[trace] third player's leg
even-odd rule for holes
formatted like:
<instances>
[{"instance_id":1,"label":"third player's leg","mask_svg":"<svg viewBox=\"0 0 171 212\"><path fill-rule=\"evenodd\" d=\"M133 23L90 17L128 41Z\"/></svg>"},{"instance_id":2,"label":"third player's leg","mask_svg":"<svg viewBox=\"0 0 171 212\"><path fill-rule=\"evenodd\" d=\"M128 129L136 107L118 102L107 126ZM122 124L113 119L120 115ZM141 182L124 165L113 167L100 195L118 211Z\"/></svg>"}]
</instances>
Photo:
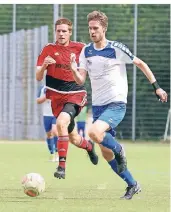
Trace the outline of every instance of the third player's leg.
<instances>
[{"instance_id":1,"label":"third player's leg","mask_svg":"<svg viewBox=\"0 0 171 212\"><path fill-rule=\"evenodd\" d=\"M54 150L53 146L54 140L52 130L51 119L53 118L50 116L43 116L43 120L44 128L46 132L46 140L47 144L50 154L50 161L54 161Z\"/></svg>"}]
</instances>

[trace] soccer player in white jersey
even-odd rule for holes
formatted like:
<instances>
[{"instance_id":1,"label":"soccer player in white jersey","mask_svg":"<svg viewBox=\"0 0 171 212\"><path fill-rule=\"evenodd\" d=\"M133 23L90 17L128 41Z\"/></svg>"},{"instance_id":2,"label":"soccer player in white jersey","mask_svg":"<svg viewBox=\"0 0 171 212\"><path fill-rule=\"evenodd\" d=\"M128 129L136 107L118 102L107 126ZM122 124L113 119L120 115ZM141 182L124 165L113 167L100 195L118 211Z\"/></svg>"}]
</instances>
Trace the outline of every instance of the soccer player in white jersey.
<instances>
[{"instance_id":1,"label":"soccer player in white jersey","mask_svg":"<svg viewBox=\"0 0 171 212\"><path fill-rule=\"evenodd\" d=\"M88 14L87 18L89 27L89 32L92 43L91 43L84 47L80 55L79 64L79 69L77 69L77 65L75 61L75 56L71 54L71 66L74 78L78 84L82 84L85 82L87 73L89 74L92 90L92 110L94 122L89 130L89 137L95 142L99 144L104 158L105 158L115 173L123 179L128 185L126 192L122 198L127 199L132 199L133 195L141 190L140 186L130 173L127 167L127 163L123 148L115 139L115 129L124 117L126 110L127 96L128 88L126 68L126 64L131 63L135 64L145 75L148 79L153 87L157 96L161 102L167 102L167 93L160 87L148 65L140 59L132 54L128 48L122 43L115 41L110 41L106 39L105 35L108 25L108 19L106 15L98 10Z\"/></svg>"},{"instance_id":2,"label":"soccer player in white jersey","mask_svg":"<svg viewBox=\"0 0 171 212\"><path fill-rule=\"evenodd\" d=\"M55 118L52 112L51 105L51 100L47 99L46 96L46 88L45 86L41 86L38 93L37 102L39 104L43 104L43 116L44 130L45 128L47 139L46 137L47 144L50 154L50 161L54 162L59 160L57 150L57 140L58 140L57 136L56 121L56 116Z\"/></svg>"}]
</instances>

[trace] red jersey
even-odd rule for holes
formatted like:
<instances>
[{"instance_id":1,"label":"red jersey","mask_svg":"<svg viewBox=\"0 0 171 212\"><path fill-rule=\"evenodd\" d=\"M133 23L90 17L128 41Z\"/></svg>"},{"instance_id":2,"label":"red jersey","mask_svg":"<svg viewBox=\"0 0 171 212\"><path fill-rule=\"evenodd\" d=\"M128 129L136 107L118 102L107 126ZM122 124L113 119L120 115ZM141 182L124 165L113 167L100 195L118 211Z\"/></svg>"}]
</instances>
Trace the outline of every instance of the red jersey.
<instances>
[{"instance_id":1,"label":"red jersey","mask_svg":"<svg viewBox=\"0 0 171 212\"><path fill-rule=\"evenodd\" d=\"M64 105L68 102L74 103L82 107L86 104L86 101L87 93L84 86L82 85L78 85L75 81L73 77L72 71L70 69L70 56L73 52L76 56L76 61L78 64L79 58L79 56L84 45L83 43L75 42L70 41L69 45L67 46L58 45L58 43L51 43L46 45L41 52L38 58L37 62L37 66L42 66L44 60L47 56L51 56L56 62L55 64L48 65L47 69L46 78L46 86L47 90L46 95L47 98L52 100L52 108L53 114L57 117L61 111Z\"/></svg>"},{"instance_id":2,"label":"red jersey","mask_svg":"<svg viewBox=\"0 0 171 212\"><path fill-rule=\"evenodd\" d=\"M47 56L51 56L56 62L55 64L48 65L47 69L46 80L46 86L50 88L54 89L57 91L63 91L68 92L72 91L85 90L84 86L77 85L73 77L72 71L70 69L70 56L73 52L76 56L76 61L78 64L79 58L79 56L84 45L83 43L75 42L70 41L69 45L67 46L58 45L57 43L51 43L46 45L43 49L38 58L37 65L38 66L42 66L44 60Z\"/></svg>"}]
</instances>

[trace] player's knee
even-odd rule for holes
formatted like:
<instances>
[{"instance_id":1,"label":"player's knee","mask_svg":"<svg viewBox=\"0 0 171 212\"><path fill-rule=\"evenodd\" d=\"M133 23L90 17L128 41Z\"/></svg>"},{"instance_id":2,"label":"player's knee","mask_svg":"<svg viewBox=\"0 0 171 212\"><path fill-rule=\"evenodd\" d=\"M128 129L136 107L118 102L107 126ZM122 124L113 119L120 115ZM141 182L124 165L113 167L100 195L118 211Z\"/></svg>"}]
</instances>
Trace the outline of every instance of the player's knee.
<instances>
[{"instance_id":1,"label":"player's knee","mask_svg":"<svg viewBox=\"0 0 171 212\"><path fill-rule=\"evenodd\" d=\"M68 121L62 120L63 119L59 120L58 120L57 124L57 128L58 132L60 132L67 129L68 127L68 123L69 125Z\"/></svg>"},{"instance_id":2,"label":"player's knee","mask_svg":"<svg viewBox=\"0 0 171 212\"><path fill-rule=\"evenodd\" d=\"M89 137L95 142L98 143L102 142L103 138L103 135L99 132L96 130L92 128L92 130L91 128L88 132Z\"/></svg>"}]
</instances>

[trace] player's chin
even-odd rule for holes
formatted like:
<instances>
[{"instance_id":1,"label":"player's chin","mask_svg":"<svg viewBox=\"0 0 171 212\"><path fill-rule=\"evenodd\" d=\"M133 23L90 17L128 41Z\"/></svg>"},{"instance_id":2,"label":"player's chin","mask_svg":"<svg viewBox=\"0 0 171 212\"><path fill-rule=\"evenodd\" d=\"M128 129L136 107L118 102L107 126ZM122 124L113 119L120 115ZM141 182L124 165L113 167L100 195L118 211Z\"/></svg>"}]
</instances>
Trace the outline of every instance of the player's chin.
<instances>
[{"instance_id":1,"label":"player's chin","mask_svg":"<svg viewBox=\"0 0 171 212\"><path fill-rule=\"evenodd\" d=\"M58 43L62 45L65 45L66 41L64 40L59 40Z\"/></svg>"},{"instance_id":2,"label":"player's chin","mask_svg":"<svg viewBox=\"0 0 171 212\"><path fill-rule=\"evenodd\" d=\"M91 39L94 43L98 43L99 41L100 40L95 37L92 37Z\"/></svg>"},{"instance_id":3,"label":"player's chin","mask_svg":"<svg viewBox=\"0 0 171 212\"><path fill-rule=\"evenodd\" d=\"M96 37L90 36L90 37L92 41L96 40Z\"/></svg>"}]
</instances>

